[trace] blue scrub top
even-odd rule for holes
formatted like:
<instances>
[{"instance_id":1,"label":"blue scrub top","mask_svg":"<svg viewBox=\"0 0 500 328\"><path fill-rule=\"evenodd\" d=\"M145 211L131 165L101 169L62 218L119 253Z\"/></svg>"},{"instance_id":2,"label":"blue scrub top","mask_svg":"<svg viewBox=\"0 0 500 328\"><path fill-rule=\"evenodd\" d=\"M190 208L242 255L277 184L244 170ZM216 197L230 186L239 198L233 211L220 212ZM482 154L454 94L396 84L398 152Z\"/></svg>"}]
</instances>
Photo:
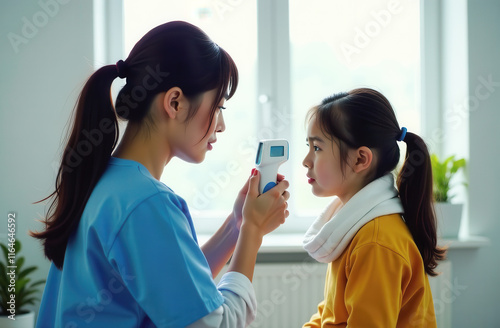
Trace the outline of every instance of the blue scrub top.
<instances>
[{"instance_id":1,"label":"blue scrub top","mask_svg":"<svg viewBox=\"0 0 500 328\"><path fill-rule=\"evenodd\" d=\"M185 201L165 185L152 177L148 170L138 162L116 158L111 158L107 169L93 191L88 201L77 229L68 242L63 269L59 271L52 263L43 296L36 327L60 327L65 328L88 327L184 327L217 309L224 301L213 280L209 266L198 244L193 224Z\"/></svg>"}]
</instances>

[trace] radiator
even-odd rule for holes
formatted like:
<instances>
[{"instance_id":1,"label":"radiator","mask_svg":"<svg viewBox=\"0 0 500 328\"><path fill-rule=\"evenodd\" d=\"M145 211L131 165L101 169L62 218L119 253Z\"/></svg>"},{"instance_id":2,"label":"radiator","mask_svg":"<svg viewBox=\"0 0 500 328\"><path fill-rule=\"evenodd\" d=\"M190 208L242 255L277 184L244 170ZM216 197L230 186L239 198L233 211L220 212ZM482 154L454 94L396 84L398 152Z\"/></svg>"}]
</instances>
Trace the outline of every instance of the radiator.
<instances>
[{"instance_id":1,"label":"radiator","mask_svg":"<svg viewBox=\"0 0 500 328\"><path fill-rule=\"evenodd\" d=\"M255 320L250 327L255 328L299 328L316 312L318 303L323 300L324 282L327 265L318 263L304 262L300 263L268 264L257 264L253 281L258 302L258 312ZM453 284L451 278L451 262L445 261L438 266L438 271L443 273L439 276L430 278L430 282L434 300L438 328L451 328L451 305L453 301Z\"/></svg>"},{"instance_id":2,"label":"radiator","mask_svg":"<svg viewBox=\"0 0 500 328\"><path fill-rule=\"evenodd\" d=\"M255 328L282 328L302 327L303 323L307 322L311 315L316 312L318 303L323 300L324 283L327 264L304 262L302 263L270 264L258 264L255 269L253 281L258 303L257 317L250 327Z\"/></svg>"}]
</instances>

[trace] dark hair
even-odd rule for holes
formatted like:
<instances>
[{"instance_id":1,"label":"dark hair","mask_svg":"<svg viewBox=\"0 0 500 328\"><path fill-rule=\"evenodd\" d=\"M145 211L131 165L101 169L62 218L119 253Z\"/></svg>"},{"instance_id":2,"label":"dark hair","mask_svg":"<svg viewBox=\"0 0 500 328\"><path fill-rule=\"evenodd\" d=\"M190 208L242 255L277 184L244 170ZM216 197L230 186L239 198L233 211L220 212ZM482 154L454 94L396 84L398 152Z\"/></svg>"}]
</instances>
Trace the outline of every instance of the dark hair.
<instances>
[{"instance_id":1,"label":"dark hair","mask_svg":"<svg viewBox=\"0 0 500 328\"><path fill-rule=\"evenodd\" d=\"M46 230L39 232L30 232L33 237L43 240L45 254L58 268L62 268L67 244L70 237L77 227L87 202L95 186L105 170L118 139L118 127L117 116L128 121L141 123L147 117L152 100L156 95L173 87L179 87L187 98L195 103L205 91L217 89L216 96L211 110L210 121L212 121L218 105L223 98L230 99L235 92L238 82L238 74L236 66L232 58L199 28L186 22L175 21L158 26L147 33L134 47L125 61L120 61L115 65L107 65L97 70L87 81L80 95L75 108L74 120L69 139L64 150L56 181L55 191L42 201L53 198L44 221ZM117 76L126 77L126 83L117 96L115 112L111 97L111 84ZM191 119L199 109L199 105L190 107L187 120Z\"/></svg>"},{"instance_id":2,"label":"dark hair","mask_svg":"<svg viewBox=\"0 0 500 328\"><path fill-rule=\"evenodd\" d=\"M338 93L323 100L320 105L311 108L308 114L308 120L315 118L324 134L330 136L339 144L341 165L343 171L347 160L348 150L366 146L377 154L374 174L370 182L392 172L396 167L400 158L400 151L397 142L402 133L391 105L387 98L377 91L366 88L362 88L342 93ZM434 270L437 266L437 261L445 259L445 250L437 247L436 219L434 211L432 193L432 175L430 157L426 144L419 136L408 131L404 139L407 145L405 161L397 179L399 194L405 211L404 218L422 257L426 273L432 276L438 275Z\"/></svg>"}]
</instances>

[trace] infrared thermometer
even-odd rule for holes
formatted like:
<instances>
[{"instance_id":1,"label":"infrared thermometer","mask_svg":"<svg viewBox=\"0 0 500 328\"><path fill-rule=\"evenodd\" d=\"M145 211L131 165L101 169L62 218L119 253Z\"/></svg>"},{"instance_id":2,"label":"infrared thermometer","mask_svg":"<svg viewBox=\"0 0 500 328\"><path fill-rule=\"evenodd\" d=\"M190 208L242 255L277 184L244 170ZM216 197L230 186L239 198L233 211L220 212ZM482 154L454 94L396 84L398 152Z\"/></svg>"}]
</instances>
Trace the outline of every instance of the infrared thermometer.
<instances>
[{"instance_id":1,"label":"infrared thermometer","mask_svg":"<svg viewBox=\"0 0 500 328\"><path fill-rule=\"evenodd\" d=\"M257 168L261 175L259 185L259 190L260 194L264 193L275 186L277 183L277 175L279 166L289 159L289 145L287 140L281 139L271 139L267 140L261 140L259 144L255 163Z\"/></svg>"}]
</instances>

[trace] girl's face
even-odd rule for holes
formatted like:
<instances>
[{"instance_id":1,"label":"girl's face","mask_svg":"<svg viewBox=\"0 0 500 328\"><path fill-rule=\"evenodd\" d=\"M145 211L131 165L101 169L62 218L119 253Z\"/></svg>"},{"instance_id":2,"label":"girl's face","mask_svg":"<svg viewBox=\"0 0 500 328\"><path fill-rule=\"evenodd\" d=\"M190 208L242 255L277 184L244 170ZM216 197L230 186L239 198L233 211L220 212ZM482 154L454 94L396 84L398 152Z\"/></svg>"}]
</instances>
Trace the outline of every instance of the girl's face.
<instances>
[{"instance_id":1,"label":"girl's face","mask_svg":"<svg viewBox=\"0 0 500 328\"><path fill-rule=\"evenodd\" d=\"M332 140L322 132L318 125L313 115L308 125L307 132L307 144L309 148L309 152L303 161L303 165L308 169L307 175L309 184L311 184L313 194L320 197L337 196L342 199L347 191L346 180L342 173L340 154L338 144ZM345 176L349 174L349 168L347 164L345 167Z\"/></svg>"},{"instance_id":2,"label":"girl's face","mask_svg":"<svg viewBox=\"0 0 500 328\"><path fill-rule=\"evenodd\" d=\"M174 155L188 162L199 163L203 161L207 151L212 150L214 144L217 140L216 133L225 131L225 123L223 117L222 111L225 99L223 97L216 110L212 121L210 123L210 113L216 94L216 89L203 93L201 104L196 114L190 121L186 122L184 127L177 139Z\"/></svg>"}]
</instances>

